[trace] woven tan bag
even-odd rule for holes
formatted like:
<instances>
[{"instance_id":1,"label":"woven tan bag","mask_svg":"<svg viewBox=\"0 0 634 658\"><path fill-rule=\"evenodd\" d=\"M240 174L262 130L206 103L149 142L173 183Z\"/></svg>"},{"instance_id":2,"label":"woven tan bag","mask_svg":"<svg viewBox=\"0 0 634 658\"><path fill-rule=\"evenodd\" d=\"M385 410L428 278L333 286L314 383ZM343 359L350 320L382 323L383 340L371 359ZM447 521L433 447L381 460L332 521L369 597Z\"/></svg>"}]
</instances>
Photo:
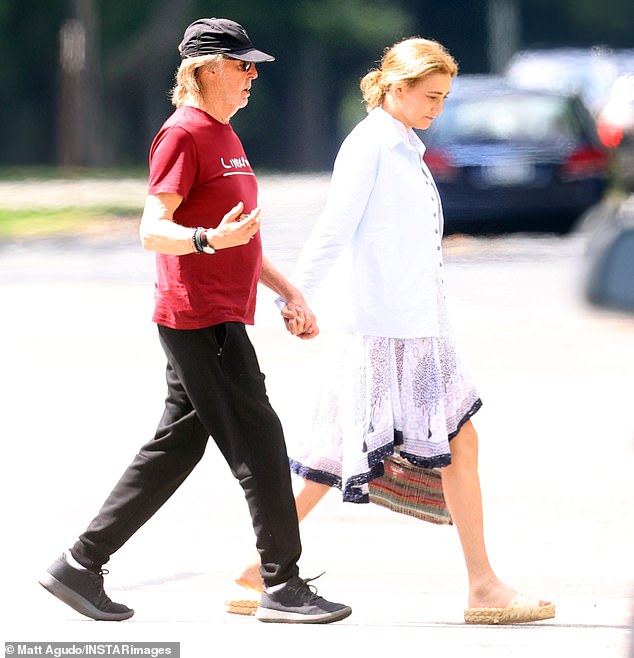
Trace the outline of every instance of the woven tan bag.
<instances>
[{"instance_id":1,"label":"woven tan bag","mask_svg":"<svg viewBox=\"0 0 634 658\"><path fill-rule=\"evenodd\" d=\"M369 485L369 497L371 502L396 512L437 524L452 525L452 520L443 493L440 469L432 469L417 467L395 453L384 460L385 471L383 476L372 481Z\"/></svg>"}]
</instances>

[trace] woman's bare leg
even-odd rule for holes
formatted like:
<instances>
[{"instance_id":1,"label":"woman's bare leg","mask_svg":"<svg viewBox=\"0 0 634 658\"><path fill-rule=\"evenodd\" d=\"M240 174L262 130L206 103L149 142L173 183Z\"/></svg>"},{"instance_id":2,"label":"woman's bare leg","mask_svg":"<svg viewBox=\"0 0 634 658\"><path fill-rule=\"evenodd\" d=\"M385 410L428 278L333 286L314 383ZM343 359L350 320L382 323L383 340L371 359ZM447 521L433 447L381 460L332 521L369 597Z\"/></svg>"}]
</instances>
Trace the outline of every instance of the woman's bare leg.
<instances>
[{"instance_id":1,"label":"woman's bare leg","mask_svg":"<svg viewBox=\"0 0 634 658\"><path fill-rule=\"evenodd\" d=\"M460 538L468 574L469 588L468 608L489 608L506 607L514 595L516 591L504 584L495 574L489 562L484 540L482 499L478 471L478 437L471 421L466 421L458 435L450 441L452 464L441 470L444 495ZM542 601L542 605L549 603Z\"/></svg>"},{"instance_id":2,"label":"woman's bare leg","mask_svg":"<svg viewBox=\"0 0 634 658\"><path fill-rule=\"evenodd\" d=\"M331 488L327 485L318 483L311 480L304 479L302 487L295 496L295 502L299 523L303 520L321 500ZM263 588L263 582L260 573L260 562L258 561L248 566L236 580L237 584L248 589L261 592Z\"/></svg>"}]
</instances>

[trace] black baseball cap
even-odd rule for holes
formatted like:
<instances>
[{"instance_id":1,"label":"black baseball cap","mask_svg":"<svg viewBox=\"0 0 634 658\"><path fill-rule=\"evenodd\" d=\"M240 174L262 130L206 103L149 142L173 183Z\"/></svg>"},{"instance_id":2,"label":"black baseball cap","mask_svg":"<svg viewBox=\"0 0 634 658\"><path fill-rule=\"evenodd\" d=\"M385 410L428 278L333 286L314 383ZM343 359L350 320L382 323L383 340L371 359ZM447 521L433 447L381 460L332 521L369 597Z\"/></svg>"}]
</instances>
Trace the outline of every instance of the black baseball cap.
<instances>
[{"instance_id":1,"label":"black baseball cap","mask_svg":"<svg viewBox=\"0 0 634 658\"><path fill-rule=\"evenodd\" d=\"M222 54L230 58L250 62L261 62L274 61L274 57L255 48L252 43L245 29L235 21L223 18L203 18L195 21L189 25L185 31L183 39L179 47L182 59L205 55Z\"/></svg>"}]
</instances>

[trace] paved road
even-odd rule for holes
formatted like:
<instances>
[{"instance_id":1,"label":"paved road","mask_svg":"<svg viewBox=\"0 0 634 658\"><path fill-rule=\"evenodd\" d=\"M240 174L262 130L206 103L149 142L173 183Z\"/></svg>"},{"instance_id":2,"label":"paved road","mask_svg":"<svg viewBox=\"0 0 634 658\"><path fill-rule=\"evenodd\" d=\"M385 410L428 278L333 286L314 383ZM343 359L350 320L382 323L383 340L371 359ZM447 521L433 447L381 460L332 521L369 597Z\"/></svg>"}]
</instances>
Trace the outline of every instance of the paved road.
<instances>
[{"instance_id":1,"label":"paved road","mask_svg":"<svg viewBox=\"0 0 634 658\"><path fill-rule=\"evenodd\" d=\"M150 320L153 258L137 246L134 227L102 228L76 240L17 243L0 245L0 287L4 372L0 388L3 403L4 467L4 640L113 641L180 641L183 657L216 655L225 641L234 656L346 653L380 656L399 647L446 656L627 656L632 608L634 422L631 409L634 386L634 318L587 308L580 295L586 236L515 236L492 239L456 237L445 240L447 291L458 338L486 405L475 419L481 436L481 465L490 556L500 575L517 587L551 597L559 606L556 620L528 627L474 628L460 623L465 597L464 569L454 528L436 528L368 506L359 509L340 504L334 491L303 526L303 574L326 572L318 585L325 595L352 603L354 615L336 626L310 628L267 625L223 614L223 600L232 594L231 575L251 555L252 537L242 496L213 449L174 498L111 560L110 594L138 609L133 620L118 625L85 621L53 600L36 583L37 576L86 524L140 443L151 435L161 410L163 359ZM320 351L329 334L307 344L284 334L268 293L263 290L253 335L267 379L270 395L285 424L290 445L305 421ZM262 198L268 220L262 232L269 252L288 271L325 193L325 181L263 179Z\"/></svg>"}]
</instances>

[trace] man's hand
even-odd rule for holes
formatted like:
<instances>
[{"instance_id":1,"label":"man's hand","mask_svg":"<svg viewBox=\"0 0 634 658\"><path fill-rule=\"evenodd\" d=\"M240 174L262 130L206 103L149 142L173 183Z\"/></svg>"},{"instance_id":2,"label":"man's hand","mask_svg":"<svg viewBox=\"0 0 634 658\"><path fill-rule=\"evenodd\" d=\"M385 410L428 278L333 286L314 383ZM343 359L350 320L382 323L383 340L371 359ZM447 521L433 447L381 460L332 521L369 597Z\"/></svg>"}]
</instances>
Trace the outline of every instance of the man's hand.
<instances>
[{"instance_id":1,"label":"man's hand","mask_svg":"<svg viewBox=\"0 0 634 658\"><path fill-rule=\"evenodd\" d=\"M297 303L292 301L288 301L281 311L287 330L293 335L305 340L315 338L319 333L319 329L314 314L302 299L302 303Z\"/></svg>"},{"instance_id":2,"label":"man's hand","mask_svg":"<svg viewBox=\"0 0 634 658\"><path fill-rule=\"evenodd\" d=\"M263 253L262 271L260 277L260 282L267 287L277 293L279 297L276 303L280 309L287 329L291 334L303 339L310 339L316 337L319 333L315 317L301 292L289 282L285 275L276 268L267 256Z\"/></svg>"},{"instance_id":3,"label":"man's hand","mask_svg":"<svg viewBox=\"0 0 634 658\"><path fill-rule=\"evenodd\" d=\"M206 230L207 243L216 250L228 248L246 244L253 238L260 228L260 209L256 208L248 214L242 214L244 207L243 202L240 202L225 214L219 225L215 228Z\"/></svg>"}]
</instances>

